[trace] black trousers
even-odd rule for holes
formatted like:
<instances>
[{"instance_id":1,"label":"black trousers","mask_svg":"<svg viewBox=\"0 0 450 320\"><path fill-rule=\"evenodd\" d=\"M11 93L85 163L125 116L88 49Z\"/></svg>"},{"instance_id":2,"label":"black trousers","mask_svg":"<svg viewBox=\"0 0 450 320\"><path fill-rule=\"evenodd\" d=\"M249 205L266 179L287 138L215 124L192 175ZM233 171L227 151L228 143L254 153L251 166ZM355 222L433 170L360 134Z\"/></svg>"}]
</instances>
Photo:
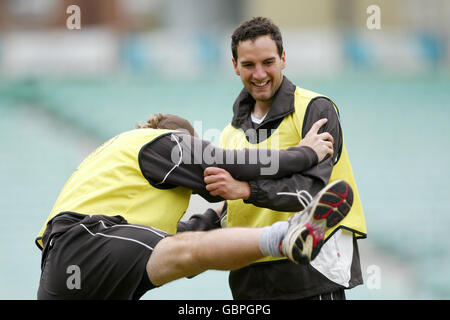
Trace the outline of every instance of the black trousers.
<instances>
[{"instance_id":1,"label":"black trousers","mask_svg":"<svg viewBox=\"0 0 450 320\"><path fill-rule=\"evenodd\" d=\"M168 234L160 230L146 226L128 224L120 215L112 217L100 215L93 215L89 216L67 213L59 215L51 220L44 235L44 247L41 266L42 272L37 297L41 299L132 299L138 299L147 291L155 287L149 280L146 270L146 265L155 245Z\"/></svg>"}]
</instances>

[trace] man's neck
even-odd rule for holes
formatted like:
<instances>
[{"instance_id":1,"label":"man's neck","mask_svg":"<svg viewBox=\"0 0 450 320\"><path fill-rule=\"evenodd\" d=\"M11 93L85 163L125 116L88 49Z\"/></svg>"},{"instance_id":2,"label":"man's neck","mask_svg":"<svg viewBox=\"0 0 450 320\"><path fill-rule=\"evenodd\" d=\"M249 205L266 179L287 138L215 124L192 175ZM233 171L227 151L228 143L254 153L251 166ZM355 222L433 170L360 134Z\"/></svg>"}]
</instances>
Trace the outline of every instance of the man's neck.
<instances>
[{"instance_id":1,"label":"man's neck","mask_svg":"<svg viewBox=\"0 0 450 320\"><path fill-rule=\"evenodd\" d=\"M265 116L268 112L270 108L272 103L272 99L268 101L256 101L252 112L253 116L259 119Z\"/></svg>"}]
</instances>

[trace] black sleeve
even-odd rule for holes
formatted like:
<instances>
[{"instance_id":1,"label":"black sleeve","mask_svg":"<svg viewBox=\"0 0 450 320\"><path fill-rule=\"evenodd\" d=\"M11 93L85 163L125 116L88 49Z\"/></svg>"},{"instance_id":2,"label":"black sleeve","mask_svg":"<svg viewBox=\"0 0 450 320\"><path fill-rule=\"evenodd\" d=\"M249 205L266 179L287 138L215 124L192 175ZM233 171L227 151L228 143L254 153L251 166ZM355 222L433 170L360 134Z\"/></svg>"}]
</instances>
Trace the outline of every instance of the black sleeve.
<instances>
[{"instance_id":1,"label":"black sleeve","mask_svg":"<svg viewBox=\"0 0 450 320\"><path fill-rule=\"evenodd\" d=\"M220 220L216 212L212 209L207 209L205 213L201 214L192 215L187 221L180 221L177 226L177 232L192 231L206 231L220 227Z\"/></svg>"},{"instance_id":2,"label":"black sleeve","mask_svg":"<svg viewBox=\"0 0 450 320\"><path fill-rule=\"evenodd\" d=\"M297 212L303 209L303 207L296 197L284 195L277 195L278 192L294 192L302 190L306 190L313 196L324 187L328 184L334 164L339 157L342 146L342 134L338 115L332 102L325 98L317 98L309 104L306 112L303 127L302 137L304 137L310 129L313 124L320 119L327 118L328 122L318 132L328 132L333 136L334 142L333 146L334 150L334 155L333 159L328 156L321 162L309 169L277 180L255 180L249 181L251 192L250 197L243 202L252 204L259 207L263 207L279 211Z\"/></svg>"},{"instance_id":3,"label":"black sleeve","mask_svg":"<svg viewBox=\"0 0 450 320\"><path fill-rule=\"evenodd\" d=\"M318 160L315 152L310 147L293 147L283 151L257 149L227 150L216 147L209 142L181 133L173 133L161 137L144 146L139 154L139 161L142 173L151 184L158 188L168 188L176 186L183 186L189 188L210 202L222 201L222 197L212 197L206 189L203 170L211 166L222 168L228 171L235 179L243 181L255 180L263 178L268 179L274 179L305 170L316 164Z\"/></svg>"}]
</instances>

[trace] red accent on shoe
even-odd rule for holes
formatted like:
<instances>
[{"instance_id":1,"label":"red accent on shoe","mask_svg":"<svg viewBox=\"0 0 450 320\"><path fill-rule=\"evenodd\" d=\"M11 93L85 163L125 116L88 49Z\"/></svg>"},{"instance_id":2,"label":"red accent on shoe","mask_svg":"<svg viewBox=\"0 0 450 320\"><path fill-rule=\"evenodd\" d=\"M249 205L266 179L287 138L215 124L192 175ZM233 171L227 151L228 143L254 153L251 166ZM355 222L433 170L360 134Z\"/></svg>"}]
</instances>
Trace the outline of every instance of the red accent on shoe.
<instances>
[{"instance_id":1,"label":"red accent on shoe","mask_svg":"<svg viewBox=\"0 0 450 320\"><path fill-rule=\"evenodd\" d=\"M309 232L308 236L309 235L311 235L313 238L313 247L311 248L315 248L315 247L320 240L323 240L323 236L318 228L315 227L308 222L305 226L305 227Z\"/></svg>"},{"instance_id":2,"label":"red accent on shoe","mask_svg":"<svg viewBox=\"0 0 450 320\"><path fill-rule=\"evenodd\" d=\"M338 203L334 203L325 201L319 201L319 203L331 206L336 208L337 207L342 204L344 200L342 198Z\"/></svg>"},{"instance_id":3,"label":"red accent on shoe","mask_svg":"<svg viewBox=\"0 0 450 320\"><path fill-rule=\"evenodd\" d=\"M316 213L314 214L314 218L317 220L322 219L326 219L333 211L333 209L329 209L329 211L324 214L319 215Z\"/></svg>"},{"instance_id":4,"label":"red accent on shoe","mask_svg":"<svg viewBox=\"0 0 450 320\"><path fill-rule=\"evenodd\" d=\"M279 247L279 251L283 256L284 254L282 250L282 241L280 241L279 245L278 249Z\"/></svg>"},{"instance_id":5,"label":"red accent on shoe","mask_svg":"<svg viewBox=\"0 0 450 320\"><path fill-rule=\"evenodd\" d=\"M331 189L326 192L328 192L333 193L344 199L346 199L348 197L349 191L349 186L347 185L345 185L346 189L345 193L342 194L334 190L331 190Z\"/></svg>"}]
</instances>

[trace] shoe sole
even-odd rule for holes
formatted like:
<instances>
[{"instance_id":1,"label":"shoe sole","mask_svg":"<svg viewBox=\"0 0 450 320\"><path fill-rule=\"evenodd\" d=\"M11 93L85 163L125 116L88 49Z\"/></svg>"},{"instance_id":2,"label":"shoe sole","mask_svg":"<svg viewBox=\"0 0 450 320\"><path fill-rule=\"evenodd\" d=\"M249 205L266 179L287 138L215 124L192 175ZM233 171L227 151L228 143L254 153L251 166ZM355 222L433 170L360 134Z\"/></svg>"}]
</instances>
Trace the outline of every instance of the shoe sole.
<instances>
[{"instance_id":1,"label":"shoe sole","mask_svg":"<svg viewBox=\"0 0 450 320\"><path fill-rule=\"evenodd\" d=\"M305 223L303 227L298 230L295 234L297 238L292 249L292 258L298 263L305 264L315 259L324 243L324 237L327 230L335 226L344 219L350 210L353 202L353 192L350 186L344 180L340 180L332 183L318 193L314 204L310 210L309 215L309 221Z\"/></svg>"}]
</instances>

